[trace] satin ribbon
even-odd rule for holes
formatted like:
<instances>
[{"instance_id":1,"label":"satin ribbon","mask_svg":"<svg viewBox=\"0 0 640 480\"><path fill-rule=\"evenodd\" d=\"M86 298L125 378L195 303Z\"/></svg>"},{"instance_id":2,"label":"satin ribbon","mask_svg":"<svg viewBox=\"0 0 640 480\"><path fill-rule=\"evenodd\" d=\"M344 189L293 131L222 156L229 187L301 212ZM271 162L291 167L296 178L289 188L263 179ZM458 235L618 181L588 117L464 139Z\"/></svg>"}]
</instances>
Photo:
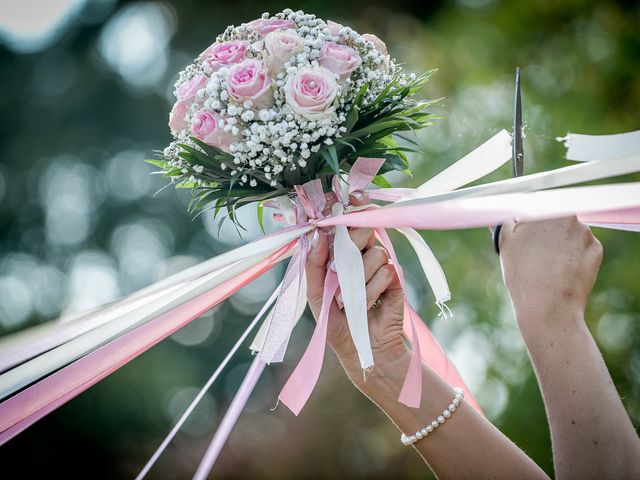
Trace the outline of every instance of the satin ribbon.
<instances>
[{"instance_id":1,"label":"satin ribbon","mask_svg":"<svg viewBox=\"0 0 640 480\"><path fill-rule=\"evenodd\" d=\"M569 133L564 138L558 138L558 140L564 143L567 148L566 159L576 161L582 161L605 160L640 153L640 130L638 131L609 135L589 135Z\"/></svg>"},{"instance_id":2,"label":"satin ribbon","mask_svg":"<svg viewBox=\"0 0 640 480\"><path fill-rule=\"evenodd\" d=\"M402 403L410 407L419 408L421 399L422 389L422 373L420 344L416 326L416 316L413 315L413 310L406 308L408 305L405 300L405 311L409 313L408 317L404 315L403 322L403 328L410 331L411 353L410 363L400 392L398 400ZM380 242L387 250L403 289L406 291L406 286L402 269L398 261L393 245L384 228L376 228L375 231L376 236Z\"/></svg>"},{"instance_id":3,"label":"satin ribbon","mask_svg":"<svg viewBox=\"0 0 640 480\"><path fill-rule=\"evenodd\" d=\"M199 465L193 478L195 480L205 480L208 476L231 431L235 425L247 401L262 373L267 364L258 357L255 357L240 387L222 421L204 455Z\"/></svg>"},{"instance_id":4,"label":"satin ribbon","mask_svg":"<svg viewBox=\"0 0 640 480\"><path fill-rule=\"evenodd\" d=\"M11 397L0 404L0 446L32 424L130 361L234 293L245 285L273 267L282 256L294 247L292 242L258 264L209 291L167 313L152 320L112 341Z\"/></svg>"},{"instance_id":5,"label":"satin ribbon","mask_svg":"<svg viewBox=\"0 0 640 480\"><path fill-rule=\"evenodd\" d=\"M503 162L503 155L490 159L487 151L473 162L464 158L441 174L440 182L449 182L446 189L433 183L417 192L404 189L370 192L370 197L395 202L384 207L323 218L317 208L324 198L317 186L305 185L296 189L298 196L306 197L294 208L296 224L196 266L131 296L129 301L172 287L179 290L186 282L201 288L208 279L202 280L207 275L215 278L242 263L241 273L190 301L178 295L171 311L154 318L160 311L132 322L124 322L87 342L98 348L87 355L77 350L59 361L73 361L75 355L85 355L74 362L0 404L0 442L4 441L133 358L197 315L203 301L210 306L233 292L235 287L248 281L272 266L266 259L252 267L244 260L258 257L258 253L269 255L273 263L285 255L282 250L277 257L273 252L279 248L292 249L294 244L282 247L293 239L300 243L298 253L305 248L302 244L308 232L318 227L343 226L375 227L380 238L386 236L383 227L448 229L493 225L505 219L515 217L525 220L551 218L579 213L581 217L599 220L602 225L622 225L632 229L638 226L639 184L558 189L554 191L532 192L538 189L552 188L639 171L640 152L635 148L629 155L603 159L593 159L587 163L543 173L447 192L447 188L457 188L489 172ZM420 351L421 359L431 365L442 361L438 371L459 383L442 349L431 348L432 359L420 347L429 339L428 330L406 304L405 329ZM410 405L419 404L419 393L416 388L402 386L401 400ZM333 186L342 205L350 189L335 176ZM415 376L417 371L414 353L406 379ZM504 143L496 140L493 145L498 152L504 149ZM78 337L88 340L90 332L85 332ZM293 286L302 276L293 274ZM38 375L57 368L49 366ZM362 167L370 164L371 160L362 160ZM362 180L354 175L353 185ZM286 331L296 323L287 322ZM304 262L298 260L295 272ZM286 348L286 343L280 342L278 348ZM617 210L626 212L622 218Z\"/></svg>"},{"instance_id":6,"label":"satin ribbon","mask_svg":"<svg viewBox=\"0 0 640 480\"><path fill-rule=\"evenodd\" d=\"M179 431L196 407L219 376L250 333L256 326L276 299L282 286L282 282L275 290L228 353L180 417L171 430L137 476L135 480L142 480L150 470L172 440Z\"/></svg>"},{"instance_id":7,"label":"satin ribbon","mask_svg":"<svg viewBox=\"0 0 640 480\"><path fill-rule=\"evenodd\" d=\"M278 398L296 415L299 414L317 383L322 367L326 342L329 313L333 299L338 287L338 281L337 274L328 268L325 278L322 305L318 320L310 341L301 359L281 391Z\"/></svg>"}]
</instances>

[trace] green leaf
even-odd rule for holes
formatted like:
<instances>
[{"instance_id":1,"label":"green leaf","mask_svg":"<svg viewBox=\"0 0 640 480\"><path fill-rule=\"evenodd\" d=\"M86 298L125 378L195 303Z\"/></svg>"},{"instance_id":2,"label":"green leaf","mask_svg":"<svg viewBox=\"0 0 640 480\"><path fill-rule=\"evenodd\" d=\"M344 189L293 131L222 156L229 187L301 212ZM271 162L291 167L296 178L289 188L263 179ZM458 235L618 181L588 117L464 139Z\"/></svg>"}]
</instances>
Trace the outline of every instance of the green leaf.
<instances>
[{"instance_id":1,"label":"green leaf","mask_svg":"<svg viewBox=\"0 0 640 480\"><path fill-rule=\"evenodd\" d=\"M392 188L392 185L381 175L377 175L372 179L372 183L383 188Z\"/></svg>"},{"instance_id":2,"label":"green leaf","mask_svg":"<svg viewBox=\"0 0 640 480\"><path fill-rule=\"evenodd\" d=\"M144 162L155 166L160 168L165 169L167 165L167 163L165 160L149 159L145 159Z\"/></svg>"},{"instance_id":3,"label":"green leaf","mask_svg":"<svg viewBox=\"0 0 640 480\"><path fill-rule=\"evenodd\" d=\"M359 118L358 108L355 104L348 114L343 125L342 126L346 128L346 134L350 133L353 128L356 124Z\"/></svg>"},{"instance_id":4,"label":"green leaf","mask_svg":"<svg viewBox=\"0 0 640 480\"><path fill-rule=\"evenodd\" d=\"M359 106L360 106L365 95L369 87L369 83L367 82L362 86L358 92L354 101L354 105Z\"/></svg>"},{"instance_id":5,"label":"green leaf","mask_svg":"<svg viewBox=\"0 0 640 480\"><path fill-rule=\"evenodd\" d=\"M258 202L257 205L257 215L258 223L262 232L262 233L266 233L265 230L263 221L264 209L264 202Z\"/></svg>"},{"instance_id":6,"label":"green leaf","mask_svg":"<svg viewBox=\"0 0 640 480\"><path fill-rule=\"evenodd\" d=\"M341 138L336 138L335 141L350 148L351 148L354 153L357 153L357 151L355 147L350 143L349 142L344 140Z\"/></svg>"},{"instance_id":7,"label":"green leaf","mask_svg":"<svg viewBox=\"0 0 640 480\"><path fill-rule=\"evenodd\" d=\"M339 162L335 145L329 145L324 149L322 150L322 154L334 174L339 175L340 170L339 166Z\"/></svg>"},{"instance_id":8,"label":"green leaf","mask_svg":"<svg viewBox=\"0 0 640 480\"><path fill-rule=\"evenodd\" d=\"M389 153L384 155L385 161L380 170L380 173L386 173L390 171L404 171L407 167L404 160L398 155L393 153Z\"/></svg>"},{"instance_id":9,"label":"green leaf","mask_svg":"<svg viewBox=\"0 0 640 480\"><path fill-rule=\"evenodd\" d=\"M187 188L192 189L197 187L198 186L197 182L187 180L183 180L175 184L175 188L179 189L183 189Z\"/></svg>"}]
</instances>

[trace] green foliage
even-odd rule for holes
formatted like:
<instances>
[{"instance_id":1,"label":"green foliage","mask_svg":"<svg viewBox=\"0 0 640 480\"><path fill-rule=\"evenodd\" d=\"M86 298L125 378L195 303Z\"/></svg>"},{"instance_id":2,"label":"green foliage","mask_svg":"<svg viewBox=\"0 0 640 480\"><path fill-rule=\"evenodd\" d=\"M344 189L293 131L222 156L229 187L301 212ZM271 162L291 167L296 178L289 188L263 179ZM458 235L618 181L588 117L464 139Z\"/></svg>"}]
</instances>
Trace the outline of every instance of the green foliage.
<instances>
[{"instance_id":1,"label":"green foliage","mask_svg":"<svg viewBox=\"0 0 640 480\"><path fill-rule=\"evenodd\" d=\"M325 179L325 185L329 186L331 176L348 172L358 157L382 158L386 159L374 183L386 189L392 185L381 176L392 171L398 171L410 175L407 153L420 151L415 148L416 142L399 136L403 132L415 132L428 127L436 116L424 110L441 100L417 100L413 97L424 87L436 70L431 70L411 80L403 75L397 75L377 97L367 105L362 105L369 86L365 84L359 91L343 125L347 131L333 143L322 145L318 152L310 156L307 167L299 168L294 171L286 170L274 187L259 170L252 170L251 175L257 182L255 188L237 184L239 175L234 168L232 155L191 136L192 145L180 143L178 156L191 167L183 170L161 154L159 159L146 161L160 169L157 173L170 180L174 187L192 189L192 198L187 211L194 214L214 208L216 215L224 208L228 218L234 221L236 208L245 204L262 201L291 192L294 186L316 178ZM396 136L403 139L403 144L397 143ZM193 173L194 168L198 171L197 175Z\"/></svg>"}]
</instances>

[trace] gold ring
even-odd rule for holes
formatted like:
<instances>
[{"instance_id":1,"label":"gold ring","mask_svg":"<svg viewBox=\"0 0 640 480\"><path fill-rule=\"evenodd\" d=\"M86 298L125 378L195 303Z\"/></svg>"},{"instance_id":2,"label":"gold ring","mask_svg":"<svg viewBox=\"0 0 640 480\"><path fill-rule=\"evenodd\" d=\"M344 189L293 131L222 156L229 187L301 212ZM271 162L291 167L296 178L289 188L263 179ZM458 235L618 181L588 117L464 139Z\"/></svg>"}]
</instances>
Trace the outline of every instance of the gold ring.
<instances>
[{"instance_id":1,"label":"gold ring","mask_svg":"<svg viewBox=\"0 0 640 480\"><path fill-rule=\"evenodd\" d=\"M384 302L384 300L382 296L380 296L373 304L371 308L373 309L377 309L381 307Z\"/></svg>"}]
</instances>

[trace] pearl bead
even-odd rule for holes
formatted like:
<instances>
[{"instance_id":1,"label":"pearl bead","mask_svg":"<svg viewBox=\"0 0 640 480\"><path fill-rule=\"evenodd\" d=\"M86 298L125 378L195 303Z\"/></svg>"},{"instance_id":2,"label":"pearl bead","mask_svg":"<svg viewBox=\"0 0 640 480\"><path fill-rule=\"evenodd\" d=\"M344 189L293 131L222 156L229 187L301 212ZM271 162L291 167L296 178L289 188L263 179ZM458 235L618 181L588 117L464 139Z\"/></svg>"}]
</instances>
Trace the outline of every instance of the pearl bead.
<instances>
[{"instance_id":1,"label":"pearl bead","mask_svg":"<svg viewBox=\"0 0 640 480\"><path fill-rule=\"evenodd\" d=\"M449 418L451 416L451 412L449 410L445 410L443 411L443 415L445 418Z\"/></svg>"},{"instance_id":2,"label":"pearl bead","mask_svg":"<svg viewBox=\"0 0 640 480\"><path fill-rule=\"evenodd\" d=\"M429 431L426 427L421 429L421 432L423 436L427 436L430 431Z\"/></svg>"},{"instance_id":3,"label":"pearl bead","mask_svg":"<svg viewBox=\"0 0 640 480\"><path fill-rule=\"evenodd\" d=\"M439 425L438 421L436 420L432 421L431 424L432 428L436 429Z\"/></svg>"},{"instance_id":4,"label":"pearl bead","mask_svg":"<svg viewBox=\"0 0 640 480\"><path fill-rule=\"evenodd\" d=\"M440 424L443 424L445 422L445 418L443 416L439 416L438 415L437 420Z\"/></svg>"},{"instance_id":5,"label":"pearl bead","mask_svg":"<svg viewBox=\"0 0 640 480\"><path fill-rule=\"evenodd\" d=\"M456 398L455 398L452 400L452 404L457 407L458 405L459 407L460 401L460 400Z\"/></svg>"},{"instance_id":6,"label":"pearl bead","mask_svg":"<svg viewBox=\"0 0 640 480\"><path fill-rule=\"evenodd\" d=\"M420 432L422 431L418 431L417 433L416 431L415 437L418 439L422 439L423 437L422 433Z\"/></svg>"},{"instance_id":7,"label":"pearl bead","mask_svg":"<svg viewBox=\"0 0 640 480\"><path fill-rule=\"evenodd\" d=\"M429 432L429 433L433 431L434 427L430 424L426 427L427 432Z\"/></svg>"},{"instance_id":8,"label":"pearl bead","mask_svg":"<svg viewBox=\"0 0 640 480\"><path fill-rule=\"evenodd\" d=\"M451 403L448 407L448 409L450 412L454 412L456 410L456 406L452 404Z\"/></svg>"},{"instance_id":9,"label":"pearl bead","mask_svg":"<svg viewBox=\"0 0 640 480\"><path fill-rule=\"evenodd\" d=\"M409 437L410 443L415 443L417 439L415 435L412 435Z\"/></svg>"}]
</instances>

